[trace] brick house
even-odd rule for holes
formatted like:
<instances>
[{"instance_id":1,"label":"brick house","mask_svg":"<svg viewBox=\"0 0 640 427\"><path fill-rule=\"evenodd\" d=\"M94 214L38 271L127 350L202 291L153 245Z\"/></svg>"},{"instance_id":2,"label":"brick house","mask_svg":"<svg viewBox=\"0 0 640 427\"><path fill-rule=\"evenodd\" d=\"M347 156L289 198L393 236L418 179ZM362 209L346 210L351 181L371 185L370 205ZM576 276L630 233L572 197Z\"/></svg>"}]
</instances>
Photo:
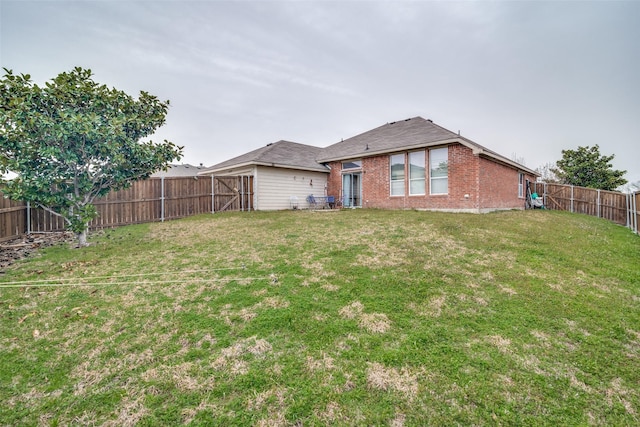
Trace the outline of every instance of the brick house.
<instances>
[{"instance_id":1,"label":"brick house","mask_svg":"<svg viewBox=\"0 0 640 427\"><path fill-rule=\"evenodd\" d=\"M256 183L252 205L254 209L269 210L288 208L291 197L304 201L307 194L334 196L345 207L362 207L392 209L417 209L465 212L484 212L506 209L522 209L525 205L527 180L534 181L539 174L472 141L420 117L416 117L396 122L392 122L329 146L321 148L285 141L275 143L219 164L199 173L203 175L225 176L240 175L248 177Z\"/></svg>"},{"instance_id":2,"label":"brick house","mask_svg":"<svg viewBox=\"0 0 640 427\"><path fill-rule=\"evenodd\" d=\"M212 166L199 172L198 175L212 175L216 178L230 178L235 177L239 179L240 185L236 185L236 191L243 193L243 197L248 197L246 208L250 210L279 210L288 209L294 206L305 207L307 195L324 196L329 172L328 168L315 160L321 149L317 147L281 140Z\"/></svg>"},{"instance_id":3,"label":"brick house","mask_svg":"<svg viewBox=\"0 0 640 427\"><path fill-rule=\"evenodd\" d=\"M315 160L331 168L326 188L328 194L340 195L344 206L399 209L420 209L471 212L485 212L504 209L523 209L525 204L526 180L534 181L539 174L472 141L420 117L415 117L401 121L392 122L322 149Z\"/></svg>"}]
</instances>

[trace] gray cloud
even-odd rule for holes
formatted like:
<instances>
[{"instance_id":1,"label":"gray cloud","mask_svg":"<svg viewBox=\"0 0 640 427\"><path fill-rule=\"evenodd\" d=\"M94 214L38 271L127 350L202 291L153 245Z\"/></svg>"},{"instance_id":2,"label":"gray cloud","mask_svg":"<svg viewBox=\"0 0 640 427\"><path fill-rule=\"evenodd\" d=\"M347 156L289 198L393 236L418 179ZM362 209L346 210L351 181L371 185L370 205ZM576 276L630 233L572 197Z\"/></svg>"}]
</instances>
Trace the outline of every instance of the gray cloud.
<instances>
[{"instance_id":1,"label":"gray cloud","mask_svg":"<svg viewBox=\"0 0 640 427\"><path fill-rule=\"evenodd\" d=\"M0 64L15 71L30 74L41 83L77 65L93 69L96 80L134 94L143 89L172 102L167 124L156 135L186 146L184 162L212 164L280 139L325 146L390 121L421 115L507 156L517 155L533 168L560 158L562 148L599 144L603 153L616 155L614 167L628 170L627 179L640 181L640 145L636 140L640 132L640 85L636 84L640 69L640 2L430 2L408 1L352 2L152 1L0 1Z\"/></svg>"}]
</instances>

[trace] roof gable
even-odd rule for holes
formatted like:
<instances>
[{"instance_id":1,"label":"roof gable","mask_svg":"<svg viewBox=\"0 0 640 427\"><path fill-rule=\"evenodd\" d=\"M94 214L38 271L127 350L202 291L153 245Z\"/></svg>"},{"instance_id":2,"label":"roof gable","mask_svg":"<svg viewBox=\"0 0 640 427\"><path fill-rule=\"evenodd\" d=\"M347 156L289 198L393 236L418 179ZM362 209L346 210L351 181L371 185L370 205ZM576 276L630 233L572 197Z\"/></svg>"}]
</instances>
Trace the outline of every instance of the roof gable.
<instances>
[{"instance_id":1,"label":"roof gable","mask_svg":"<svg viewBox=\"0 0 640 427\"><path fill-rule=\"evenodd\" d=\"M322 149L317 158L318 162L324 163L332 161L339 161L385 154L401 151L428 147L442 144L459 143L473 150L474 154L482 155L515 168L537 175L537 173L466 138L435 124L430 120L418 116L400 121L388 123L379 127L342 141Z\"/></svg>"},{"instance_id":2,"label":"roof gable","mask_svg":"<svg viewBox=\"0 0 640 427\"><path fill-rule=\"evenodd\" d=\"M204 174L231 168L250 165L260 165L308 170L328 172L328 168L315 160L321 149L321 148L284 140L280 140L239 156L217 164L202 172Z\"/></svg>"},{"instance_id":3,"label":"roof gable","mask_svg":"<svg viewBox=\"0 0 640 427\"><path fill-rule=\"evenodd\" d=\"M412 147L426 146L436 142L449 141L459 136L452 132L434 124L431 120L427 120L421 117L415 117L404 120L389 123L324 148L318 157L318 161L323 162L358 157L363 157L396 151Z\"/></svg>"}]
</instances>

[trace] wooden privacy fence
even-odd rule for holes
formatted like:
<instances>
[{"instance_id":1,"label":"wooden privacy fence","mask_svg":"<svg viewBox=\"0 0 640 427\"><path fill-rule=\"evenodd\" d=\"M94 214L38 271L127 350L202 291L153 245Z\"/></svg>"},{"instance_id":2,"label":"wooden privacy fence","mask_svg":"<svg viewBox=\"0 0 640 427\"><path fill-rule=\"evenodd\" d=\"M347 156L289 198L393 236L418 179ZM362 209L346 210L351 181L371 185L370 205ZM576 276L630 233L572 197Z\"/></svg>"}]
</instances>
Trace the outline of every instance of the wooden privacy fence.
<instances>
[{"instance_id":1,"label":"wooden privacy fence","mask_svg":"<svg viewBox=\"0 0 640 427\"><path fill-rule=\"evenodd\" d=\"M92 229L181 218L202 213L230 210L241 211L253 211L254 181L253 176L230 176L226 177L205 177L153 178L133 183L130 188L111 193L95 202L99 215L90 225ZM640 192L628 194L551 183L531 183L531 191L540 194L547 209L563 210L600 217L628 227L638 234ZM34 209L26 203L4 199L0 190L0 241L16 238L25 233L61 231L65 228L64 220L41 209Z\"/></svg>"},{"instance_id":2,"label":"wooden privacy fence","mask_svg":"<svg viewBox=\"0 0 640 427\"><path fill-rule=\"evenodd\" d=\"M2 194L0 190L0 241L11 239L20 236L25 232L27 225L25 212L26 208L25 203L13 201L5 198L1 196Z\"/></svg>"},{"instance_id":3,"label":"wooden privacy fence","mask_svg":"<svg viewBox=\"0 0 640 427\"><path fill-rule=\"evenodd\" d=\"M213 212L220 212L228 210L239 211L249 211L253 210L254 180L254 176L226 176L224 177L215 177L213 193L214 193L213 204Z\"/></svg>"},{"instance_id":4,"label":"wooden privacy fence","mask_svg":"<svg viewBox=\"0 0 640 427\"><path fill-rule=\"evenodd\" d=\"M628 227L638 235L638 221L640 217L637 206L640 199L640 192L629 194L561 184L533 182L531 186L531 191L536 193L543 198L544 205L547 209L568 211L575 213L580 213L603 218Z\"/></svg>"},{"instance_id":5,"label":"wooden privacy fence","mask_svg":"<svg viewBox=\"0 0 640 427\"><path fill-rule=\"evenodd\" d=\"M97 229L132 224L161 221L186 217L203 213L216 212L227 210L253 210L253 177L207 177L152 178L135 182L127 189L113 192L93 202L100 216L90 223L90 229ZM27 203L12 201L3 197L0 190L0 241L16 238L26 233L60 231L65 229L65 222L58 216L43 210L34 208ZM216 194L214 189L219 189L220 194Z\"/></svg>"}]
</instances>

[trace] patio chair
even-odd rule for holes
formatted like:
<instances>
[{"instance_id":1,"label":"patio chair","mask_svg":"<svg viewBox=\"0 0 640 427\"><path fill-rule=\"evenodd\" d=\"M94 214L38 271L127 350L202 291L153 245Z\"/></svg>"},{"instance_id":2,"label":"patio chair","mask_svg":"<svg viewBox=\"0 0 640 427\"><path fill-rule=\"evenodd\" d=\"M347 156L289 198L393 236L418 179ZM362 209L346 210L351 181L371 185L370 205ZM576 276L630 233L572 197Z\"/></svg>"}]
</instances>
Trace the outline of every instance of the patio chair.
<instances>
[{"instance_id":1,"label":"patio chair","mask_svg":"<svg viewBox=\"0 0 640 427\"><path fill-rule=\"evenodd\" d=\"M327 196L326 202L328 206L330 209L334 209L335 207L335 197L333 196Z\"/></svg>"},{"instance_id":2,"label":"patio chair","mask_svg":"<svg viewBox=\"0 0 640 427\"><path fill-rule=\"evenodd\" d=\"M290 196L290 208L293 210L297 210L299 207L298 201L298 197L296 196Z\"/></svg>"},{"instance_id":3,"label":"patio chair","mask_svg":"<svg viewBox=\"0 0 640 427\"><path fill-rule=\"evenodd\" d=\"M307 196L306 201L308 202L310 210L311 209L316 209L318 204L313 194L311 194Z\"/></svg>"}]
</instances>

